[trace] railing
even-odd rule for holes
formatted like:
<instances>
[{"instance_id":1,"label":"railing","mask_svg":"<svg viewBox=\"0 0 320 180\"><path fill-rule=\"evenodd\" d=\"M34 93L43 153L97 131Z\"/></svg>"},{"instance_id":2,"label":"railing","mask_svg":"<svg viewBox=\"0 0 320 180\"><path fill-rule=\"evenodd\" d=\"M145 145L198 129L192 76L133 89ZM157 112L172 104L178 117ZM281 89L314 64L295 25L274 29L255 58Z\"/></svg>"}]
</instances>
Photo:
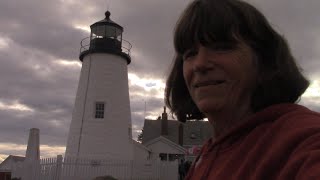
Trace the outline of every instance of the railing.
<instances>
[{"instance_id":1,"label":"railing","mask_svg":"<svg viewBox=\"0 0 320 180\"><path fill-rule=\"evenodd\" d=\"M80 48L80 54L85 51L89 50L90 44L90 37L85 37L87 38L82 39L80 43L81 47Z\"/></svg>"},{"instance_id":2,"label":"railing","mask_svg":"<svg viewBox=\"0 0 320 180\"><path fill-rule=\"evenodd\" d=\"M121 51L129 56L130 56L130 51L132 47L132 45L127 41L123 39L115 39L118 40L121 44ZM84 51L88 51L90 48L90 37L85 37L87 38L82 39L80 45L81 45L80 50L80 54L84 52ZM96 36L95 35L94 39L99 39L101 38L102 40L102 37ZM112 39L111 37L110 39Z\"/></svg>"}]
</instances>

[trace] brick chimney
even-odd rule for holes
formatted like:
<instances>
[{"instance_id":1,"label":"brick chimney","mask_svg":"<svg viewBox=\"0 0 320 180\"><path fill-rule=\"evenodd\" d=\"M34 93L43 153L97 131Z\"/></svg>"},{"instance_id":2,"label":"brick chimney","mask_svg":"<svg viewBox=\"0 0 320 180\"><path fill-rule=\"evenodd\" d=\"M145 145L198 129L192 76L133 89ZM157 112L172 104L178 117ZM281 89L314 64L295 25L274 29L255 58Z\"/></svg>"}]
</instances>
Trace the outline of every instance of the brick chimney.
<instances>
[{"instance_id":1,"label":"brick chimney","mask_svg":"<svg viewBox=\"0 0 320 180\"><path fill-rule=\"evenodd\" d=\"M166 108L164 105L164 112L162 113L161 122L161 134L162 136L167 135L168 135L168 116L166 112Z\"/></svg>"}]
</instances>

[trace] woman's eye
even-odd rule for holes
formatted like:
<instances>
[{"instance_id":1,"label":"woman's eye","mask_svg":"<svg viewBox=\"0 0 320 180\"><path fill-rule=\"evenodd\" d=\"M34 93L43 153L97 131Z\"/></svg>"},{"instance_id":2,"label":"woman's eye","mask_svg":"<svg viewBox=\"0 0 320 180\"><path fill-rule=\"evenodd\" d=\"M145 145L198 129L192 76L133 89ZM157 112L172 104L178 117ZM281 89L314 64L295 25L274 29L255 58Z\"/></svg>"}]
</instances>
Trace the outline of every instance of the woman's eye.
<instances>
[{"instance_id":1,"label":"woman's eye","mask_svg":"<svg viewBox=\"0 0 320 180\"><path fill-rule=\"evenodd\" d=\"M197 55L198 51L196 50L189 50L185 52L182 57L184 61L187 60L192 57L196 55Z\"/></svg>"}]
</instances>

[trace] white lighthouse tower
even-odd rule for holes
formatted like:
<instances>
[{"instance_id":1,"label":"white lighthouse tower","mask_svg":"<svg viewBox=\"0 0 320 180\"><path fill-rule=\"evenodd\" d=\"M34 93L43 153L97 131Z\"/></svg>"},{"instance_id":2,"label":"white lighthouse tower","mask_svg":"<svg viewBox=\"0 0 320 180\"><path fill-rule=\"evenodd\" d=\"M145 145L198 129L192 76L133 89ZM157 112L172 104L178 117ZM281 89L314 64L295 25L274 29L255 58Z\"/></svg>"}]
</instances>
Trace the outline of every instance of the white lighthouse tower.
<instances>
[{"instance_id":1,"label":"white lighthouse tower","mask_svg":"<svg viewBox=\"0 0 320 180\"><path fill-rule=\"evenodd\" d=\"M78 88L69 133L66 151L66 157L71 157L97 159L108 159L133 160L133 151L131 135L131 116L128 85L128 79L127 66L131 61L130 54L131 44L123 39L122 40L123 27L110 20L110 12L106 11L104 19L91 25L91 36L81 41L81 49L79 58L82 62L82 66ZM88 43L84 44L87 39Z\"/></svg>"}]
</instances>

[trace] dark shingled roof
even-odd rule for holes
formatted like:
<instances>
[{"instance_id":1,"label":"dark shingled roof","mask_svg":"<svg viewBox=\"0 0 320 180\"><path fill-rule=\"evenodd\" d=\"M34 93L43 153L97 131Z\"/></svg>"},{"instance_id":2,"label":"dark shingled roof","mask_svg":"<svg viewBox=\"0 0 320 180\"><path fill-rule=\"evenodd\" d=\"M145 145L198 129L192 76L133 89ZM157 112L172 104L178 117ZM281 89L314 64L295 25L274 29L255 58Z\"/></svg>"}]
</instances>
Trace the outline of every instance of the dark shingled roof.
<instances>
[{"instance_id":1,"label":"dark shingled roof","mask_svg":"<svg viewBox=\"0 0 320 180\"><path fill-rule=\"evenodd\" d=\"M183 139L184 145L201 145L208 139L213 136L213 130L211 124L210 125L209 121L187 121L184 125L184 137Z\"/></svg>"},{"instance_id":2,"label":"dark shingled roof","mask_svg":"<svg viewBox=\"0 0 320 180\"><path fill-rule=\"evenodd\" d=\"M211 137L212 137L213 133L212 127L208 121L187 121L186 123L182 123L176 120L168 120L168 135L161 135L161 123L162 119L158 117L158 120L155 120L145 119L143 130L142 144L147 143L147 142L159 137L159 136L163 136L175 143L179 144L179 125L182 124L183 126L183 146L196 145L201 145L205 142L204 141Z\"/></svg>"}]
</instances>

